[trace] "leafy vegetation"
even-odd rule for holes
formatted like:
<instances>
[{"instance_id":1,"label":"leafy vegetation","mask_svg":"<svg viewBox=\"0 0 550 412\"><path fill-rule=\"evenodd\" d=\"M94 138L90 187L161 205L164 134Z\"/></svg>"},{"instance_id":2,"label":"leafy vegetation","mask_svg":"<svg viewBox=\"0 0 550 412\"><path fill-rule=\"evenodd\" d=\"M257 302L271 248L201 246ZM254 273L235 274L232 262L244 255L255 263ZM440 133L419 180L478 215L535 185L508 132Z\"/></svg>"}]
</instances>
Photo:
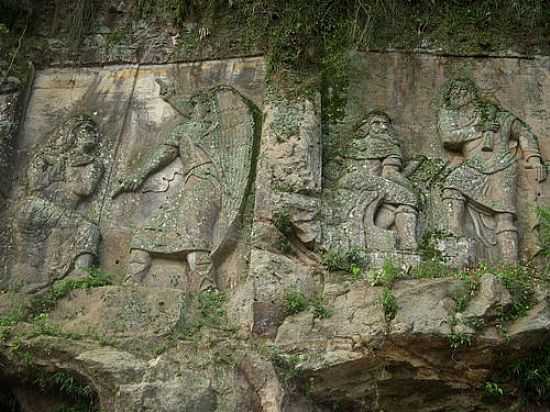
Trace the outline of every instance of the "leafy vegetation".
<instances>
[{"instance_id":1,"label":"leafy vegetation","mask_svg":"<svg viewBox=\"0 0 550 412\"><path fill-rule=\"evenodd\" d=\"M384 287L382 296L381 301L384 311L385 318L387 322L393 320L397 314L398 306L396 299L393 294L391 289L388 287Z\"/></svg>"},{"instance_id":2,"label":"leafy vegetation","mask_svg":"<svg viewBox=\"0 0 550 412\"><path fill-rule=\"evenodd\" d=\"M504 395L504 391L503 389L498 383L494 382L486 382L483 387L483 389L487 397L491 400L496 400L500 398Z\"/></svg>"},{"instance_id":3,"label":"leafy vegetation","mask_svg":"<svg viewBox=\"0 0 550 412\"><path fill-rule=\"evenodd\" d=\"M317 296L310 299L306 297L303 291L295 287L287 289L285 296L285 314L288 316L303 312L309 309L313 312L314 318L325 319L330 317L332 313L325 305L321 296Z\"/></svg>"},{"instance_id":4,"label":"leafy vegetation","mask_svg":"<svg viewBox=\"0 0 550 412\"><path fill-rule=\"evenodd\" d=\"M472 342L472 336L463 332L455 332L453 331L448 337L451 350L454 351L466 346L471 346Z\"/></svg>"},{"instance_id":5,"label":"leafy vegetation","mask_svg":"<svg viewBox=\"0 0 550 412\"><path fill-rule=\"evenodd\" d=\"M272 346L270 353L270 359L278 374L282 381L287 384L294 380L298 379L302 377L302 372L298 366L301 360L299 355L290 355L282 353L278 348Z\"/></svg>"},{"instance_id":6,"label":"leafy vegetation","mask_svg":"<svg viewBox=\"0 0 550 412\"><path fill-rule=\"evenodd\" d=\"M110 274L102 271L97 268L91 268L87 277L79 278L69 278L57 282L49 289L44 293L37 295L31 302L31 315L36 316L49 311L54 308L58 300L66 296L72 291L78 289L87 289L105 286L112 284L112 278Z\"/></svg>"},{"instance_id":7,"label":"leafy vegetation","mask_svg":"<svg viewBox=\"0 0 550 412\"><path fill-rule=\"evenodd\" d=\"M35 375L33 383L39 387L41 391L55 392L59 393L69 401L70 406L66 406L56 409L55 412L89 412L98 411L97 399L95 393L90 385L83 383L81 379L77 379L73 374L63 371L58 371L52 374L44 371L40 371Z\"/></svg>"},{"instance_id":8,"label":"leafy vegetation","mask_svg":"<svg viewBox=\"0 0 550 412\"><path fill-rule=\"evenodd\" d=\"M377 270L372 270L368 271L367 276L369 283L373 286L380 286L391 287L395 281L405 276L401 269L393 260L387 259L384 263L381 269Z\"/></svg>"},{"instance_id":9,"label":"leafy vegetation","mask_svg":"<svg viewBox=\"0 0 550 412\"><path fill-rule=\"evenodd\" d=\"M363 269L366 265L366 259L365 252L359 248L352 248L347 250L339 249L331 249L322 254L321 262L329 272L336 272L341 271L346 272L351 276L352 280L360 280L363 276Z\"/></svg>"},{"instance_id":10,"label":"leafy vegetation","mask_svg":"<svg viewBox=\"0 0 550 412\"><path fill-rule=\"evenodd\" d=\"M273 214L273 225L278 229L282 236L277 240L276 246L282 253L286 254L290 254L292 251L292 246L289 239L293 232L292 224L289 213L287 209L282 209Z\"/></svg>"},{"instance_id":11,"label":"leafy vegetation","mask_svg":"<svg viewBox=\"0 0 550 412\"><path fill-rule=\"evenodd\" d=\"M191 298L182 303L180 313L180 317L175 328L176 335L182 337L191 337L199 332L202 328L225 329L226 325L226 315L224 306L226 298L224 293L216 290L206 290L198 294L195 298Z\"/></svg>"},{"instance_id":12,"label":"leafy vegetation","mask_svg":"<svg viewBox=\"0 0 550 412\"><path fill-rule=\"evenodd\" d=\"M326 319L332 316L332 311L326 307L321 297L316 297L310 301L310 306L314 316L314 318L322 319Z\"/></svg>"},{"instance_id":13,"label":"leafy vegetation","mask_svg":"<svg viewBox=\"0 0 550 412\"><path fill-rule=\"evenodd\" d=\"M545 402L550 401L550 345L546 344L535 350L531 351L528 357L519 360L513 363L506 371L508 378L516 382L520 389L524 398L531 401L540 402Z\"/></svg>"},{"instance_id":14,"label":"leafy vegetation","mask_svg":"<svg viewBox=\"0 0 550 412\"><path fill-rule=\"evenodd\" d=\"M285 311L287 315L291 315L296 314L302 312L306 310L308 306L308 301L305 295L302 291L297 288L290 288L286 291L285 298L286 306Z\"/></svg>"}]
</instances>

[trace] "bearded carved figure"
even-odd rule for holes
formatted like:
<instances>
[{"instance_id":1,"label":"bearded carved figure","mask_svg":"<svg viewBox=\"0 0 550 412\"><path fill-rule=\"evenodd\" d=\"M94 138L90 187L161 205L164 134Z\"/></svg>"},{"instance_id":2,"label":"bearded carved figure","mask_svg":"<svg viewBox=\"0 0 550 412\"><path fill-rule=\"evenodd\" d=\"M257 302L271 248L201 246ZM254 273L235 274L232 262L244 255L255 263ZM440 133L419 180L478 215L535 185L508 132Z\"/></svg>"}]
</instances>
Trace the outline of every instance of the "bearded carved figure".
<instances>
[{"instance_id":1,"label":"bearded carved figure","mask_svg":"<svg viewBox=\"0 0 550 412\"><path fill-rule=\"evenodd\" d=\"M354 138L343 154L344 175L337 182L336 202L334 207L344 219L338 229L340 241L338 247L357 247L371 251L379 251L390 252L399 250L408 253L414 253L417 249L417 238L418 196L407 177L420 165L420 161L410 161L405 168L400 143L389 116L383 112L374 111L369 113L358 125Z\"/></svg>"},{"instance_id":2,"label":"bearded carved figure","mask_svg":"<svg viewBox=\"0 0 550 412\"><path fill-rule=\"evenodd\" d=\"M87 115L79 114L71 117L50 134L44 147L38 150L32 159L27 174L26 196L17 206L16 225L17 245L27 251L19 255L24 257L24 262L18 262L19 268L16 273L25 273L24 288L30 290L39 289L66 275L81 276L86 274L86 269L92 266L96 257L100 234L97 224L91 221L81 209L81 205L93 195L104 173L104 166L98 154L99 132L95 121Z\"/></svg>"},{"instance_id":3,"label":"bearded carved figure","mask_svg":"<svg viewBox=\"0 0 550 412\"><path fill-rule=\"evenodd\" d=\"M438 114L438 129L444 149L449 153L452 167L443 185L442 197L447 209L448 221L448 232L458 238L466 236L464 231L466 215L471 218L477 239L488 248L495 248L498 253L498 261L507 264L516 264L518 260L518 234L516 197L518 176L520 164L535 171L536 179L539 183L546 179L546 171L539 148L538 140L526 124L511 113L481 99L477 87L472 81L465 79L449 80L443 90L443 103Z\"/></svg>"}]
</instances>

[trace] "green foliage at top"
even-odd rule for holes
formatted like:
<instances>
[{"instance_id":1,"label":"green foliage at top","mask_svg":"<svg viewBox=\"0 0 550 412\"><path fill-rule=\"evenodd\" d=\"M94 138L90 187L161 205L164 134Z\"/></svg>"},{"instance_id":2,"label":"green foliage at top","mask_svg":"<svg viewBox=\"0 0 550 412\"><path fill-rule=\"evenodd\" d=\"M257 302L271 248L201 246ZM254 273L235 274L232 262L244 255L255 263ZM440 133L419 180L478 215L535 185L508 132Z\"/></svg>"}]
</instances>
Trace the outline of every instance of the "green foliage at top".
<instances>
[{"instance_id":1,"label":"green foliage at top","mask_svg":"<svg viewBox=\"0 0 550 412\"><path fill-rule=\"evenodd\" d=\"M510 310L503 314L503 320L514 320L526 315L528 311L532 308L535 303L535 296L533 280L534 272L526 267L518 266L512 267L505 267L491 272L503 281L504 286L509 290L512 298L512 306Z\"/></svg>"},{"instance_id":2,"label":"green foliage at top","mask_svg":"<svg viewBox=\"0 0 550 412\"><path fill-rule=\"evenodd\" d=\"M91 268L87 277L79 278L71 278L62 280L55 283L48 291L33 298L31 305L31 315L35 316L49 311L54 308L58 300L68 295L72 290L79 289L87 289L104 286L111 285L112 283L111 275L96 268Z\"/></svg>"},{"instance_id":3,"label":"green foliage at top","mask_svg":"<svg viewBox=\"0 0 550 412\"><path fill-rule=\"evenodd\" d=\"M383 307L384 311L385 319L388 322L394 319L396 315L398 310L398 306L397 301L390 288L388 287L384 287L383 292L381 299L381 303Z\"/></svg>"},{"instance_id":4,"label":"green foliage at top","mask_svg":"<svg viewBox=\"0 0 550 412\"><path fill-rule=\"evenodd\" d=\"M383 264L382 268L375 270L371 270L367 272L367 276L369 283L373 286L378 286L391 287L395 281L401 278L404 278L405 276L400 266L390 259L386 259Z\"/></svg>"}]
</instances>

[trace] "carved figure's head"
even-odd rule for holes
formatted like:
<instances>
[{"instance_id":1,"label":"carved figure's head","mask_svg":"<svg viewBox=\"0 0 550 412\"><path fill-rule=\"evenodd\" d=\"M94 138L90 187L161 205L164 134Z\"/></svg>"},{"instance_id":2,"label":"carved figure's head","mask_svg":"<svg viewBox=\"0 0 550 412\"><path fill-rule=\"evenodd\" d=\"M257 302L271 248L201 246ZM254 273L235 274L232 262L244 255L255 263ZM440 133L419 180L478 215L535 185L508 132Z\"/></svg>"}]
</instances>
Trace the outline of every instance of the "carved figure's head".
<instances>
[{"instance_id":1,"label":"carved figure's head","mask_svg":"<svg viewBox=\"0 0 550 412\"><path fill-rule=\"evenodd\" d=\"M78 147L81 152L86 153L91 153L97 148L99 139L99 131L96 124L94 120L85 115L81 115L78 119L78 123L73 130L73 134L75 135L76 143L76 147Z\"/></svg>"},{"instance_id":2,"label":"carved figure's head","mask_svg":"<svg viewBox=\"0 0 550 412\"><path fill-rule=\"evenodd\" d=\"M458 109L463 108L471 104L475 104L480 100L479 95L479 91L475 83L469 79L451 79L443 87L443 105L450 109Z\"/></svg>"},{"instance_id":3,"label":"carved figure's head","mask_svg":"<svg viewBox=\"0 0 550 412\"><path fill-rule=\"evenodd\" d=\"M55 140L51 146L50 149L58 153L65 153L71 150L76 149L82 153L92 153L97 147L100 134L96 123L93 118L85 114L78 114L68 119L56 132L54 136Z\"/></svg>"},{"instance_id":4,"label":"carved figure's head","mask_svg":"<svg viewBox=\"0 0 550 412\"><path fill-rule=\"evenodd\" d=\"M385 135L393 137L395 133L393 128L391 119L385 112L379 111L370 111L366 116L360 123L358 129L359 134L361 137L365 137L369 135Z\"/></svg>"},{"instance_id":5,"label":"carved figure's head","mask_svg":"<svg viewBox=\"0 0 550 412\"><path fill-rule=\"evenodd\" d=\"M203 119L208 116L211 111L210 99L208 95L204 93L198 93L191 97L190 102L192 109L192 118L195 120L199 120Z\"/></svg>"},{"instance_id":6,"label":"carved figure's head","mask_svg":"<svg viewBox=\"0 0 550 412\"><path fill-rule=\"evenodd\" d=\"M176 88L174 82L167 81L160 79L155 79L156 83L158 84L160 88L159 95L163 100L170 103L170 99L176 95Z\"/></svg>"}]
</instances>

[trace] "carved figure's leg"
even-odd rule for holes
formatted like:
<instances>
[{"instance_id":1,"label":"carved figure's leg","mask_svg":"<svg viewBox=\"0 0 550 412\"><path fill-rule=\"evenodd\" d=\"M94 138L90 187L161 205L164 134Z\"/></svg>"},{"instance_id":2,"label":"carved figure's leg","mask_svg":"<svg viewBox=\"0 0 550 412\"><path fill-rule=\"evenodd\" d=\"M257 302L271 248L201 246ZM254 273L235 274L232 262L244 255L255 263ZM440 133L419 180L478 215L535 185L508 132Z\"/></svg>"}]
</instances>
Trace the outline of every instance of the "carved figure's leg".
<instances>
[{"instance_id":1,"label":"carved figure's leg","mask_svg":"<svg viewBox=\"0 0 550 412\"><path fill-rule=\"evenodd\" d=\"M128 273L125 279L125 283L132 283L141 284L145 276L149 270L151 266L152 261L151 257L149 253L145 251L137 249L132 249L130 253L129 261L128 266Z\"/></svg>"},{"instance_id":2,"label":"carved figure's leg","mask_svg":"<svg viewBox=\"0 0 550 412\"><path fill-rule=\"evenodd\" d=\"M452 189L443 189L442 198L446 213L448 214L448 228L449 233L457 237L461 237L464 236L464 228L465 200L463 195L459 191Z\"/></svg>"},{"instance_id":3,"label":"carved figure's leg","mask_svg":"<svg viewBox=\"0 0 550 412\"><path fill-rule=\"evenodd\" d=\"M85 277L89 274L88 269L92 267L95 259L94 255L86 253L82 254L75 259L74 266L73 270L69 273L68 277L73 278L80 278Z\"/></svg>"},{"instance_id":4,"label":"carved figure's leg","mask_svg":"<svg viewBox=\"0 0 550 412\"><path fill-rule=\"evenodd\" d=\"M516 227L514 214L510 213L498 213L496 216L496 232L497 244L503 264L513 265L517 264L519 258L518 255L518 232Z\"/></svg>"},{"instance_id":5,"label":"carved figure's leg","mask_svg":"<svg viewBox=\"0 0 550 412\"><path fill-rule=\"evenodd\" d=\"M191 272L191 276L194 277L192 284L198 285L199 291L212 290L216 290L217 288L214 277L214 273L212 260L208 251L195 251L188 254L187 259Z\"/></svg>"},{"instance_id":6,"label":"carved figure's leg","mask_svg":"<svg viewBox=\"0 0 550 412\"><path fill-rule=\"evenodd\" d=\"M396 209L394 206L387 204L382 204L376 212L375 219L375 225L383 229L388 230L394 224L395 220L395 214Z\"/></svg>"},{"instance_id":7,"label":"carved figure's leg","mask_svg":"<svg viewBox=\"0 0 550 412\"><path fill-rule=\"evenodd\" d=\"M395 213L395 225L401 249L414 251L418 248L416 236L417 216L417 212L413 207L403 205L398 207Z\"/></svg>"}]
</instances>

